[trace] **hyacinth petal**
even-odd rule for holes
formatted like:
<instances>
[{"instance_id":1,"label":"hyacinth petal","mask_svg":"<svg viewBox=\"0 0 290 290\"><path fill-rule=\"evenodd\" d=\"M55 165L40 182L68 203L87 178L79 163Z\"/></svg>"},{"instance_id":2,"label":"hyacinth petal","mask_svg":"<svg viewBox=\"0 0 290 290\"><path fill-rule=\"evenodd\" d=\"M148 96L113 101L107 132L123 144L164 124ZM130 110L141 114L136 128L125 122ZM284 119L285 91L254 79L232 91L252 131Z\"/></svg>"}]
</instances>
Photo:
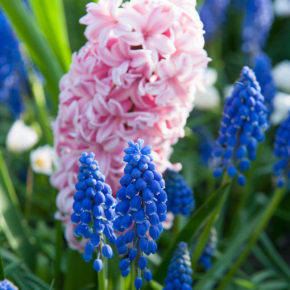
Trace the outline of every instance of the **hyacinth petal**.
<instances>
[{"instance_id":1,"label":"hyacinth petal","mask_svg":"<svg viewBox=\"0 0 290 290\"><path fill-rule=\"evenodd\" d=\"M116 193L123 170L122 153L129 140L141 136L152 145L154 159L158 168L162 172L171 165L169 161L173 146L184 133L184 126L188 115L193 106L193 92L198 87L199 79L207 65L208 59L204 47L202 24L195 9L196 3L192 1L171 1L139 0L123 3L119 0L101 0L96 3L88 3L87 14L79 21L86 25L85 34L88 41L73 57L69 72L60 81L60 104L57 118L54 124L54 145L61 164L51 179L52 184L59 189L58 213L67 227L70 220L64 217L72 215L73 186L77 175L76 157L84 151L94 152L107 181ZM163 68L164 57L172 62ZM71 193L61 191L65 189L71 189ZM75 246L77 241L68 241ZM172 108L172 100L176 106Z\"/></svg>"}]
</instances>

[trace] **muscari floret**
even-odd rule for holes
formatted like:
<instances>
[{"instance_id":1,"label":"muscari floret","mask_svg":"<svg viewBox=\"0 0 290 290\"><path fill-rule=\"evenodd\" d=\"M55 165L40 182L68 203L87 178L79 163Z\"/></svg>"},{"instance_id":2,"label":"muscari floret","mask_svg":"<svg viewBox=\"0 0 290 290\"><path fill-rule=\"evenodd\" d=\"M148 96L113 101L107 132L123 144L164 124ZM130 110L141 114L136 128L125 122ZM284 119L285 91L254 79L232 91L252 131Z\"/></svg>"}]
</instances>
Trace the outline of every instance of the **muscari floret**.
<instances>
[{"instance_id":1,"label":"muscari floret","mask_svg":"<svg viewBox=\"0 0 290 290\"><path fill-rule=\"evenodd\" d=\"M83 153L79 160L81 164L79 168L78 181L75 187L77 191L74 196L73 208L74 212L71 217L71 221L77 225L74 231L75 237L83 237L88 239L83 256L84 261L88 262L93 259L93 255L96 251L97 255L92 267L98 272L103 269L102 257L113 258L113 251L109 244L105 242L105 235L111 243L115 243L116 238L113 230L112 223L115 217L115 213L114 209L116 202L115 198L112 195L112 191L109 185L105 183L105 177L99 170L98 162L94 158L94 153Z\"/></svg>"},{"instance_id":2,"label":"muscari floret","mask_svg":"<svg viewBox=\"0 0 290 290\"><path fill-rule=\"evenodd\" d=\"M167 207L168 212L172 212L175 215L181 214L182 215L189 216L195 206L195 201L193 195L193 191L188 185L181 175L177 172L171 169L167 169L164 174L165 186L165 190L168 196Z\"/></svg>"},{"instance_id":3,"label":"muscari floret","mask_svg":"<svg viewBox=\"0 0 290 290\"><path fill-rule=\"evenodd\" d=\"M264 52L260 52L255 55L254 60L254 70L257 80L259 83L261 88L261 92L265 99L265 103L268 109L269 114L272 113L273 109L273 101L276 94L276 88L272 74L271 60Z\"/></svg>"},{"instance_id":4,"label":"muscari floret","mask_svg":"<svg viewBox=\"0 0 290 290\"><path fill-rule=\"evenodd\" d=\"M239 80L235 83L232 95L226 99L224 108L223 117L220 129L219 134L213 154L214 155L216 168L213 173L214 177L220 177L225 169L229 177L234 178L238 173L238 184L242 186L246 183L245 175L241 174L250 168L250 162L256 159L256 150L259 142L263 142L265 138L264 132L269 126L267 118L267 109L264 103L264 98L261 93L260 87L252 70L245 66L241 72Z\"/></svg>"},{"instance_id":5,"label":"muscari floret","mask_svg":"<svg viewBox=\"0 0 290 290\"><path fill-rule=\"evenodd\" d=\"M6 280L0 281L0 289L3 290L17 290L18 288L11 282L9 280L5 279Z\"/></svg>"},{"instance_id":6,"label":"muscari floret","mask_svg":"<svg viewBox=\"0 0 290 290\"><path fill-rule=\"evenodd\" d=\"M192 289L192 279L191 277L192 273L191 262L187 244L183 242L180 242L169 265L167 278L165 280L165 285L164 290L188 290Z\"/></svg>"},{"instance_id":7,"label":"muscari floret","mask_svg":"<svg viewBox=\"0 0 290 290\"><path fill-rule=\"evenodd\" d=\"M165 183L161 174L157 171L151 155L151 146L143 146L143 140L139 139L136 143L129 141L129 147L124 150L125 153L124 160L127 163L124 170L125 175L120 179L121 188L117 193L118 204L115 209L117 217L114 222L114 229L120 233L116 242L118 253L125 256L119 264L122 276L126 277L130 272L130 265L133 263L136 268L137 274L135 281L136 290L142 288L142 272L145 280L149 281L153 278L149 269L147 269L147 259L145 255L154 254L157 250L157 245L155 241L163 230L162 223L166 218L167 206L166 208L167 195L164 189Z\"/></svg>"},{"instance_id":8,"label":"muscari floret","mask_svg":"<svg viewBox=\"0 0 290 290\"><path fill-rule=\"evenodd\" d=\"M217 233L215 228L212 228L210 234L208 241L200 257L198 262L201 267L205 270L207 270L211 267L212 263L212 258L216 249L217 245Z\"/></svg>"},{"instance_id":9,"label":"muscari floret","mask_svg":"<svg viewBox=\"0 0 290 290\"><path fill-rule=\"evenodd\" d=\"M275 163L274 168L274 175L277 181L277 187L281 187L285 185L286 180L289 181L290 177L290 113L288 113L288 115L287 119L283 122L282 123L278 129L276 135L274 147L274 156L280 159Z\"/></svg>"}]
</instances>

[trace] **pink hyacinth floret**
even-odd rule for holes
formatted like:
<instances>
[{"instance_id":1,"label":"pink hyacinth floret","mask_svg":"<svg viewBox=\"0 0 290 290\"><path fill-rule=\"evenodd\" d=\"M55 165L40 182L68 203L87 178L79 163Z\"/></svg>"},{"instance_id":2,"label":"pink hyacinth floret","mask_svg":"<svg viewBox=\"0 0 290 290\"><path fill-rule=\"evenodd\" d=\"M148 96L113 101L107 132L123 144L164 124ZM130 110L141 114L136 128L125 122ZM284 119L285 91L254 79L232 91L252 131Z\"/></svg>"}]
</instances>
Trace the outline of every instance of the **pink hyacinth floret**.
<instances>
[{"instance_id":1,"label":"pink hyacinth floret","mask_svg":"<svg viewBox=\"0 0 290 290\"><path fill-rule=\"evenodd\" d=\"M202 80L203 72L207 65L208 59L204 47L202 24L196 11L194 0L134 0L122 4L122 0L99 0L98 3L88 3L87 14L79 21L87 26L85 32L88 41L78 52L73 54L72 63L69 71L62 79L60 85L61 92L59 109L57 119L53 125L56 151L61 165L51 179L52 184L60 190L57 198L58 216L66 226L66 237L71 247L81 249L82 244L74 239L71 218L74 188L77 179L78 159L82 152L94 152L102 172L106 177L106 182L111 185L114 192L118 189L123 167L123 151L129 140L135 140L140 137L153 147L154 159L160 172L172 166L169 161L173 146L184 133L184 127L188 116L193 107L194 94Z\"/></svg>"}]
</instances>

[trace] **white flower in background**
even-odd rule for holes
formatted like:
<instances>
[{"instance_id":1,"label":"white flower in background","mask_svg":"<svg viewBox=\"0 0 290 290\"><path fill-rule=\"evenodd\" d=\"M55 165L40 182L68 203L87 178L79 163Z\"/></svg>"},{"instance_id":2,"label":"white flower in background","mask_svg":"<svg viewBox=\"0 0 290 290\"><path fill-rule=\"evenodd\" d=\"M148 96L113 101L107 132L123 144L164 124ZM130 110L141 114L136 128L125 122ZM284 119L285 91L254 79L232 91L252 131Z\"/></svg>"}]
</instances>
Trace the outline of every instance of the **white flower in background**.
<instances>
[{"instance_id":1,"label":"white flower in background","mask_svg":"<svg viewBox=\"0 0 290 290\"><path fill-rule=\"evenodd\" d=\"M272 71L274 79L274 80L278 88L282 90L290 93L290 61L286 60L285 60L276 65Z\"/></svg>"},{"instance_id":2,"label":"white flower in background","mask_svg":"<svg viewBox=\"0 0 290 290\"><path fill-rule=\"evenodd\" d=\"M36 132L32 127L25 125L23 121L22 120L18 120L13 123L13 124L8 133L6 140L6 145L8 149L9 150L13 152L23 152L27 151L33 147L38 141L38 136Z\"/></svg>"},{"instance_id":3,"label":"white flower in background","mask_svg":"<svg viewBox=\"0 0 290 290\"><path fill-rule=\"evenodd\" d=\"M215 83L217 79L217 73L215 69L211 68L207 68L205 71L204 78L204 90L200 92L197 92L195 99L195 107L202 110L209 110L217 108L220 104L220 96L218 91L214 86Z\"/></svg>"},{"instance_id":4,"label":"white flower in background","mask_svg":"<svg viewBox=\"0 0 290 290\"><path fill-rule=\"evenodd\" d=\"M47 175L51 175L53 171L54 158L55 154L54 155L54 150L51 146L47 145L39 147L38 148L30 153L30 158L31 166L34 172L43 174Z\"/></svg>"},{"instance_id":5,"label":"white flower in background","mask_svg":"<svg viewBox=\"0 0 290 290\"><path fill-rule=\"evenodd\" d=\"M284 17L290 17L290 0L276 0L274 3L274 10L277 16Z\"/></svg>"},{"instance_id":6,"label":"white flower in background","mask_svg":"<svg viewBox=\"0 0 290 290\"><path fill-rule=\"evenodd\" d=\"M275 125L277 125L279 124L286 119L287 116L289 111L290 111L290 94L286 94L281 92L278 92L275 97L273 101L274 106L274 110L272 114L271 115L271 123Z\"/></svg>"}]
</instances>

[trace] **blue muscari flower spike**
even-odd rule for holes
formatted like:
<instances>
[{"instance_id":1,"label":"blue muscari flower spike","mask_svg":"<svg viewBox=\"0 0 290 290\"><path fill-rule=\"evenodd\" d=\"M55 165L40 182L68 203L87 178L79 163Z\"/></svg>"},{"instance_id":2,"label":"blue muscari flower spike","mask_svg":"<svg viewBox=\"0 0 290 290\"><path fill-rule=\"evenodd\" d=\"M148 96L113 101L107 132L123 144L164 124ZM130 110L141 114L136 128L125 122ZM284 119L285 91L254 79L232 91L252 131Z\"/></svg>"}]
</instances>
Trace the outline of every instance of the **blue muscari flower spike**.
<instances>
[{"instance_id":1,"label":"blue muscari flower spike","mask_svg":"<svg viewBox=\"0 0 290 290\"><path fill-rule=\"evenodd\" d=\"M13 283L6 279L2 281L0 281L0 290L16 290L18 289Z\"/></svg>"},{"instance_id":2,"label":"blue muscari flower spike","mask_svg":"<svg viewBox=\"0 0 290 290\"><path fill-rule=\"evenodd\" d=\"M191 261L188 249L187 244L183 242L180 242L169 265L167 278L165 280L165 285L164 290L188 290L192 289L192 280L191 278L192 274Z\"/></svg>"},{"instance_id":3,"label":"blue muscari flower spike","mask_svg":"<svg viewBox=\"0 0 290 290\"><path fill-rule=\"evenodd\" d=\"M281 124L277 131L276 136L274 147L274 156L280 159L275 163L274 168L274 175L277 181L277 186L280 187L284 186L285 182L285 180L290 180L290 113L289 111L287 119Z\"/></svg>"},{"instance_id":4,"label":"blue muscari flower spike","mask_svg":"<svg viewBox=\"0 0 290 290\"><path fill-rule=\"evenodd\" d=\"M246 6L244 20L242 28L242 51L249 53L255 53L264 47L268 37L268 35L272 25L274 17L273 9L272 0L248 0Z\"/></svg>"},{"instance_id":5,"label":"blue muscari flower spike","mask_svg":"<svg viewBox=\"0 0 290 290\"><path fill-rule=\"evenodd\" d=\"M224 22L225 22L227 10L230 0L205 0L202 5L199 11L200 17L204 25L205 35L205 40L207 41L211 41L216 35L219 29L220 31Z\"/></svg>"},{"instance_id":6,"label":"blue muscari flower spike","mask_svg":"<svg viewBox=\"0 0 290 290\"><path fill-rule=\"evenodd\" d=\"M188 185L181 175L177 172L171 169L167 169L164 174L165 186L165 190L167 194L168 198L167 205L167 209L175 215L181 214L182 215L189 216L195 206L195 201L193 195L193 191Z\"/></svg>"},{"instance_id":7,"label":"blue muscari flower spike","mask_svg":"<svg viewBox=\"0 0 290 290\"><path fill-rule=\"evenodd\" d=\"M250 166L250 160L255 160L256 156L256 150L259 142L263 142L265 138L264 132L269 126L267 118L267 109L264 103L264 98L261 93L259 84L256 80L254 72L247 67L243 67L240 77L234 86L233 94L225 100L224 112L219 134L213 154L215 159L216 168L213 173L214 177L220 177L225 169L228 175L233 178L238 174L238 184L242 186L245 184L246 180L244 176L241 172L245 172Z\"/></svg>"},{"instance_id":8,"label":"blue muscari flower spike","mask_svg":"<svg viewBox=\"0 0 290 290\"><path fill-rule=\"evenodd\" d=\"M116 239L113 229L113 221L115 217L115 213L114 208L116 203L115 199L112 195L112 191L109 185L105 183L105 176L100 172L98 162L94 160L95 156L94 153L83 153L79 160L81 164L79 168L78 181L75 187L77 191L74 195L73 212L71 216L71 221L77 225L74 231L75 237L83 237L88 239L83 256L84 261L88 262L93 259L93 255L96 251L97 256L93 263L93 267L97 272L101 271L103 266L102 257L111 258L113 257L113 251L109 244L105 242L105 235L111 243L115 243Z\"/></svg>"},{"instance_id":9,"label":"blue muscari flower spike","mask_svg":"<svg viewBox=\"0 0 290 290\"><path fill-rule=\"evenodd\" d=\"M212 263L212 258L216 249L217 245L217 233L215 228L212 228L210 234L208 241L200 257L198 262L201 267L205 270L207 270L211 267Z\"/></svg>"},{"instance_id":10,"label":"blue muscari flower spike","mask_svg":"<svg viewBox=\"0 0 290 290\"><path fill-rule=\"evenodd\" d=\"M6 104L9 108L15 118L18 118L20 114L23 110L23 104L21 94L29 92L28 79L25 69L25 66L19 50L19 42L15 37L7 19L1 9L0 10L0 78L0 102Z\"/></svg>"},{"instance_id":11,"label":"blue muscari flower spike","mask_svg":"<svg viewBox=\"0 0 290 290\"><path fill-rule=\"evenodd\" d=\"M120 261L119 265L121 272L124 277L130 273L130 264L134 262L137 269L137 277L135 281L135 285L136 289L140 289L142 285L141 271L144 271L144 279L148 281L152 280L152 275L149 269L147 269L147 260L144 254L148 255L153 254L157 251L157 245L155 241L163 230L162 223L166 218L167 206L166 208L167 195L164 189L165 183L161 174L157 171L151 155L151 146L143 146L143 140L139 139L136 143L129 141L129 147L124 150L125 153L124 160L127 163L124 169L125 175L120 179L121 188L117 193L118 203L115 210L117 217L114 222L114 229L121 233L116 241L116 245L119 254L127 256ZM131 249L128 245L132 245Z\"/></svg>"},{"instance_id":12,"label":"blue muscari flower spike","mask_svg":"<svg viewBox=\"0 0 290 290\"><path fill-rule=\"evenodd\" d=\"M259 52L261 53L256 54L254 58L254 70L257 80L259 83L261 87L261 92L265 99L265 103L268 109L269 113L269 114L273 112L273 101L276 94L276 88L273 77L271 71L272 70L270 58L263 52Z\"/></svg>"}]
</instances>

